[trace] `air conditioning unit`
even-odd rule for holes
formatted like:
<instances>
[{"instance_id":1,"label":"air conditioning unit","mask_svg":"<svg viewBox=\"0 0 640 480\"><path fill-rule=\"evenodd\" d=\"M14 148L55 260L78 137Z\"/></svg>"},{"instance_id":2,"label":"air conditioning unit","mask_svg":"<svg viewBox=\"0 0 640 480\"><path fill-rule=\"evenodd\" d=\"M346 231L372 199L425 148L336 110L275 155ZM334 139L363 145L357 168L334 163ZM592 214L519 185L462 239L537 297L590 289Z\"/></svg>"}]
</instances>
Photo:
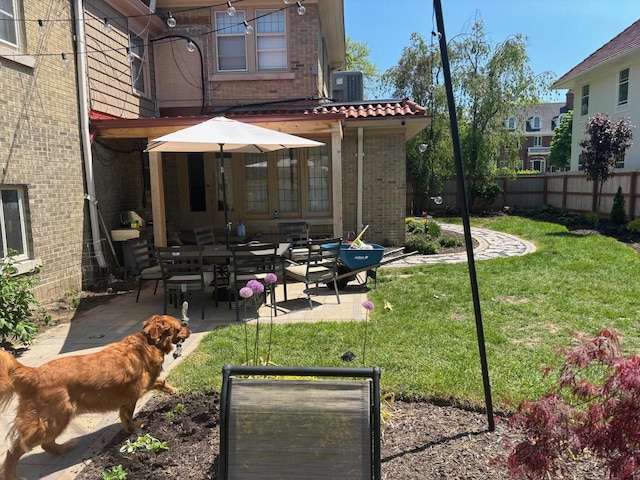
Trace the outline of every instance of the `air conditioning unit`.
<instances>
[{"instance_id":1,"label":"air conditioning unit","mask_svg":"<svg viewBox=\"0 0 640 480\"><path fill-rule=\"evenodd\" d=\"M333 73L332 94L334 100L340 102L355 102L363 100L363 74L359 71L339 71Z\"/></svg>"}]
</instances>

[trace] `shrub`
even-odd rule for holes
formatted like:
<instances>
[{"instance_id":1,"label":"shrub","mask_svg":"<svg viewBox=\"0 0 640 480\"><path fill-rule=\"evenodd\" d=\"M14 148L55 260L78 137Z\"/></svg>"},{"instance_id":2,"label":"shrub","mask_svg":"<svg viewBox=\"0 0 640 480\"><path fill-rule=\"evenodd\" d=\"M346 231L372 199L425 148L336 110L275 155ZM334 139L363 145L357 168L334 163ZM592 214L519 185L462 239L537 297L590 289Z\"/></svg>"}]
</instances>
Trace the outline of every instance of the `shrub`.
<instances>
[{"instance_id":1,"label":"shrub","mask_svg":"<svg viewBox=\"0 0 640 480\"><path fill-rule=\"evenodd\" d=\"M640 218L637 218L628 223L627 228L630 231L636 233L640 233Z\"/></svg>"},{"instance_id":2,"label":"shrub","mask_svg":"<svg viewBox=\"0 0 640 480\"><path fill-rule=\"evenodd\" d=\"M110 468L102 472L102 480L125 480L127 477L127 473L122 467L122 465L117 465Z\"/></svg>"},{"instance_id":3,"label":"shrub","mask_svg":"<svg viewBox=\"0 0 640 480\"><path fill-rule=\"evenodd\" d=\"M442 247L449 248L461 247L464 244L459 239L451 237L444 237L438 240L439 243Z\"/></svg>"},{"instance_id":4,"label":"shrub","mask_svg":"<svg viewBox=\"0 0 640 480\"><path fill-rule=\"evenodd\" d=\"M435 238L440 236L441 232L441 228L439 224L432 220L426 224L426 232L431 238Z\"/></svg>"},{"instance_id":5,"label":"shrub","mask_svg":"<svg viewBox=\"0 0 640 480\"><path fill-rule=\"evenodd\" d=\"M614 196L612 208L610 214L610 220L612 224L620 226L624 224L626 219L625 206L625 202L621 187L618 187L617 193Z\"/></svg>"},{"instance_id":6,"label":"shrub","mask_svg":"<svg viewBox=\"0 0 640 480\"><path fill-rule=\"evenodd\" d=\"M609 470L609 478L620 480L637 480L637 473L640 468L640 439L637 428L640 421L640 356L623 357L617 333L613 330L604 329L596 336L563 351L565 359L558 373L557 383L540 399L534 402L525 401L520 404L515 415L510 420L509 427L521 429L525 439L514 447L508 459L510 474L520 478L556 478L555 472L562 473L569 458L574 458L586 449L594 456L602 460Z\"/></svg>"},{"instance_id":7,"label":"shrub","mask_svg":"<svg viewBox=\"0 0 640 480\"><path fill-rule=\"evenodd\" d=\"M537 213L540 214L555 214L559 211L558 210L557 208L551 205L547 204L541 204L537 209Z\"/></svg>"},{"instance_id":8,"label":"shrub","mask_svg":"<svg viewBox=\"0 0 640 480\"><path fill-rule=\"evenodd\" d=\"M419 221L414 219L411 219L411 220L407 222L407 231L410 233L424 233L425 231L425 223L423 220Z\"/></svg>"},{"instance_id":9,"label":"shrub","mask_svg":"<svg viewBox=\"0 0 640 480\"><path fill-rule=\"evenodd\" d=\"M33 313L32 308L39 305L31 290L38 285L40 280L35 269L26 274L19 275L15 265L14 252L7 257L0 259L0 343L7 348L11 348L10 340L18 341L26 345L31 344L38 330L37 325L29 320Z\"/></svg>"},{"instance_id":10,"label":"shrub","mask_svg":"<svg viewBox=\"0 0 640 480\"><path fill-rule=\"evenodd\" d=\"M439 249L439 244L430 239L427 235L423 234L415 234L409 237L408 237L405 243L405 252L409 253L410 252L416 251L420 254L426 255L430 254L434 254L438 253Z\"/></svg>"}]
</instances>

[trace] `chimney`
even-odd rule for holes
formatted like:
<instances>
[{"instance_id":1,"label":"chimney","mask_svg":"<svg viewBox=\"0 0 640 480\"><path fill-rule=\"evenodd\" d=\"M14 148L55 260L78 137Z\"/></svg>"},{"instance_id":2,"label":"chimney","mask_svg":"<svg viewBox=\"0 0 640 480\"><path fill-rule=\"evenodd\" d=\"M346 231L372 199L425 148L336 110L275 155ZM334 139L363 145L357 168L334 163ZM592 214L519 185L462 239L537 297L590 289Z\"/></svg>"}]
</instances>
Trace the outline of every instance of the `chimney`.
<instances>
[{"instance_id":1,"label":"chimney","mask_svg":"<svg viewBox=\"0 0 640 480\"><path fill-rule=\"evenodd\" d=\"M568 90L566 94L566 103L565 103L567 110L573 110L574 104L574 94L572 90Z\"/></svg>"}]
</instances>

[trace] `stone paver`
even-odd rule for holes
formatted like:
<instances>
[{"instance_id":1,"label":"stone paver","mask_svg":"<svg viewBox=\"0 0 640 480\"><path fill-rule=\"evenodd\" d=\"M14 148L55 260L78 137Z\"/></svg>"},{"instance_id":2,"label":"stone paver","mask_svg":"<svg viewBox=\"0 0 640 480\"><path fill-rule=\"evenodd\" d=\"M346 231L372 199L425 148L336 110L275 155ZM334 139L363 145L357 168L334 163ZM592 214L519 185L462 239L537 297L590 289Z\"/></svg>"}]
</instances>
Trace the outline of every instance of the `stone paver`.
<instances>
[{"instance_id":1,"label":"stone paver","mask_svg":"<svg viewBox=\"0 0 640 480\"><path fill-rule=\"evenodd\" d=\"M135 303L135 295L130 293L115 296L107 303L77 315L72 322L51 328L18 358L25 365L36 366L59 356L90 353L131 333L139 331L143 322L151 315L162 312L163 297L161 292L154 296L152 281L141 292L140 303ZM78 442L78 447L67 455L57 456L46 453L39 447L24 456L18 466L18 474L30 480L71 480L95 454L118 432L120 427L116 412L105 414L87 414L76 418L61 437L61 442L74 437ZM284 303L282 285L277 289L278 315L272 319L275 323L312 322L320 320L343 321L361 320L363 316L362 302L367 298L368 287L354 279L345 290L340 291L340 305L331 289L320 288L318 294L312 296L314 308L310 310L301 284L288 284L288 301ZM164 365L165 375L197 346L202 336L216 327L235 323L235 311L228 308L224 301L216 308L208 296L205 319L200 319L200 305L196 297L189 309L191 336L183 346L183 356L178 359L168 356ZM533 244L508 234L474 228L471 235L479 242L474 251L474 259L479 260L528 254L536 250ZM422 256L415 255L387 264L383 268L438 263L455 263L467 261L467 253ZM0 462L4 461L7 445L6 434L14 416L15 401L0 417ZM463 232L463 226L440 223L442 229ZM261 307L261 319L269 318L269 309ZM180 311L169 307L168 313L179 317ZM144 399L139 402L138 408L144 404Z\"/></svg>"}]
</instances>

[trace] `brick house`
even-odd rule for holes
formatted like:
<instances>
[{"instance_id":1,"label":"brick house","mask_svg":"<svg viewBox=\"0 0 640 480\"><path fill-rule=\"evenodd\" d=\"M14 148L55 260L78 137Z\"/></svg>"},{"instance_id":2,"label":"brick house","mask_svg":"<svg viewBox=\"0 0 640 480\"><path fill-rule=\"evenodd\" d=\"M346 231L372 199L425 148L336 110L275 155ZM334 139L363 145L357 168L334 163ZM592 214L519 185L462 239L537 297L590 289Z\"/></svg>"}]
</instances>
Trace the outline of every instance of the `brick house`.
<instances>
[{"instance_id":1,"label":"brick house","mask_svg":"<svg viewBox=\"0 0 640 480\"><path fill-rule=\"evenodd\" d=\"M2 252L15 248L23 270L40 263L42 284L36 293L39 299L55 298L118 272L115 266L121 244L112 241L111 231L126 225L125 211L152 211L154 242L165 245L169 233L186 234L198 225L213 223L222 237L224 213L220 205L221 178L215 153L145 153L147 143L159 136L220 115L324 142L324 147L252 155L235 153L223 158L230 205L229 221L243 221L249 234L275 235L278 221L308 220L316 233L342 235L369 225L366 241L393 245L404 241L405 143L429 124L423 108L408 99L364 100L356 75L346 74L343 0L305 0L299 5L278 0L232 0L233 17L224 2L151 0L53 0L44 5L36 0L11 0L10 29L0 34L1 98L4 103L2 193Z\"/></svg>"},{"instance_id":2,"label":"brick house","mask_svg":"<svg viewBox=\"0 0 640 480\"><path fill-rule=\"evenodd\" d=\"M16 1L3 2L0 35L0 102L2 109L0 152L2 167L0 174L0 256L5 257L11 249L17 253L15 257L19 271L25 272L40 264L40 285L34 292L38 299L58 297L71 290L80 290L82 283L82 265L85 249L91 242L84 232L84 220L87 215L84 196L83 158L78 114L79 102L73 53L74 47L69 22L53 21L59 18L71 19L74 15L69 1Z\"/></svg>"}]
</instances>

